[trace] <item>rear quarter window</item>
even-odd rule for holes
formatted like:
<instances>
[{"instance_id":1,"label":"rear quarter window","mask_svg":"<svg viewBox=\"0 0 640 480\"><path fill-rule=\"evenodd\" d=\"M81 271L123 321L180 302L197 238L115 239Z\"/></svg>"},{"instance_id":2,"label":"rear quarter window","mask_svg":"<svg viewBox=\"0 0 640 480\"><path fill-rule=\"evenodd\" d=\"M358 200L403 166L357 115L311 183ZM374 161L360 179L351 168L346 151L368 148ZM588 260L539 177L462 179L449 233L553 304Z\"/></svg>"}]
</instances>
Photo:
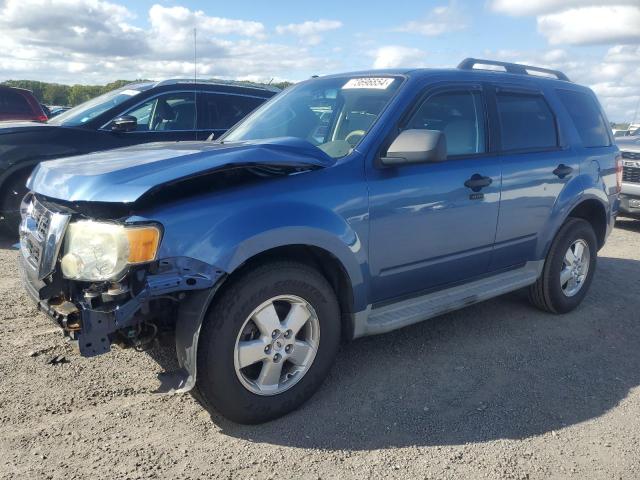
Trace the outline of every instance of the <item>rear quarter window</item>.
<instances>
[{"instance_id":1,"label":"rear quarter window","mask_svg":"<svg viewBox=\"0 0 640 480\"><path fill-rule=\"evenodd\" d=\"M502 149L507 151L518 150L527 150L531 151L548 149L558 147L558 138L554 115L546 101L541 95L524 93L499 92L496 96L500 125Z\"/></svg>"},{"instance_id":2,"label":"rear quarter window","mask_svg":"<svg viewBox=\"0 0 640 480\"><path fill-rule=\"evenodd\" d=\"M589 148L598 147L610 146L611 142L607 126L600 109L596 101L592 96L582 92L567 90L557 90L558 95L569 114L576 128L584 146Z\"/></svg>"},{"instance_id":3,"label":"rear quarter window","mask_svg":"<svg viewBox=\"0 0 640 480\"><path fill-rule=\"evenodd\" d=\"M7 90L5 91L0 91L0 113L17 114L33 114L32 109L27 100L23 95L18 92Z\"/></svg>"}]
</instances>

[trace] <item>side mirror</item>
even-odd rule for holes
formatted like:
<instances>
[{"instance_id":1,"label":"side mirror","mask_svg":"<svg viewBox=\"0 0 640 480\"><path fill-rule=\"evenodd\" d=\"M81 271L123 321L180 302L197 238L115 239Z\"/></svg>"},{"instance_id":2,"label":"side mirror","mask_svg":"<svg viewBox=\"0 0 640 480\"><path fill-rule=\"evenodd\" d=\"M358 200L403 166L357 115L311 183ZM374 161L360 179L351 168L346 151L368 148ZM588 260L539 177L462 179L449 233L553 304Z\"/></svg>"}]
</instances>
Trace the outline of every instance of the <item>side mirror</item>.
<instances>
[{"instance_id":1,"label":"side mirror","mask_svg":"<svg viewBox=\"0 0 640 480\"><path fill-rule=\"evenodd\" d=\"M124 115L114 119L110 125L111 130L115 132L127 132L136 130L137 126L137 121L136 117L129 115Z\"/></svg>"},{"instance_id":2,"label":"side mirror","mask_svg":"<svg viewBox=\"0 0 640 480\"><path fill-rule=\"evenodd\" d=\"M381 163L386 166L394 166L408 164L414 164L438 162L446 160L447 156L446 136L441 132L436 130L414 129L410 129L401 132L396 138L388 149L386 155L381 158Z\"/></svg>"}]
</instances>

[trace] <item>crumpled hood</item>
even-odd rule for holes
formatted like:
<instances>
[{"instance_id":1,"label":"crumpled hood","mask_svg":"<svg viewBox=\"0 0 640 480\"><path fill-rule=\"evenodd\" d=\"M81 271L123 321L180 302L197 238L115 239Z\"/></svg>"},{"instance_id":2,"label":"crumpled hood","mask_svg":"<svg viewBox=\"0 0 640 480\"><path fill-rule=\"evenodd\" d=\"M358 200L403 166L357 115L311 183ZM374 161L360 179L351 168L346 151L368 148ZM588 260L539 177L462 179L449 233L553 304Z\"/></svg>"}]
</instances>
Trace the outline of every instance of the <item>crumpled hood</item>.
<instances>
[{"instance_id":1,"label":"crumpled hood","mask_svg":"<svg viewBox=\"0 0 640 480\"><path fill-rule=\"evenodd\" d=\"M132 203L149 191L168 184L225 169L244 166L327 167L336 161L322 151L306 141L288 137L266 140L227 144L207 142L169 142L146 144L60 159L41 163L33 173L27 185L30 190L52 198L69 201L82 201Z\"/></svg>"}]
</instances>

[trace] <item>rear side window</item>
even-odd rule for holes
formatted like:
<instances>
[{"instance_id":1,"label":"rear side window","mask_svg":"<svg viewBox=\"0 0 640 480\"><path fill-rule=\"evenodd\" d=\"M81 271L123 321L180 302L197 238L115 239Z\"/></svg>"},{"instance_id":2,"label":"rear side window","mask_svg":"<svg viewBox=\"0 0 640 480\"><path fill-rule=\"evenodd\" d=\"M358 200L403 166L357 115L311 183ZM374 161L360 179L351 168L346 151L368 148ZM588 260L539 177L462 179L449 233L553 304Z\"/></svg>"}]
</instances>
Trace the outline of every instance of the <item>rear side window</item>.
<instances>
[{"instance_id":1,"label":"rear side window","mask_svg":"<svg viewBox=\"0 0 640 480\"><path fill-rule=\"evenodd\" d=\"M198 94L201 99L203 107L198 113L199 122L201 123L200 129L213 130L226 130L233 126L266 100L259 98L237 95L231 95L208 93Z\"/></svg>"},{"instance_id":2,"label":"rear side window","mask_svg":"<svg viewBox=\"0 0 640 480\"><path fill-rule=\"evenodd\" d=\"M447 146L447 153L450 156L477 154L486 152L485 131L485 115L481 92L466 90L460 91L444 92L427 98L410 120L406 128L411 129L418 129L439 130L445 134Z\"/></svg>"},{"instance_id":3,"label":"rear side window","mask_svg":"<svg viewBox=\"0 0 640 480\"><path fill-rule=\"evenodd\" d=\"M582 92L566 90L558 90L558 94L562 102L569 113L585 147L602 147L611 145L607 127L601 112L594 98Z\"/></svg>"},{"instance_id":4,"label":"rear side window","mask_svg":"<svg viewBox=\"0 0 640 480\"><path fill-rule=\"evenodd\" d=\"M556 147L558 143L557 131L553 114L547 103L541 95L504 92L497 92L497 104L500 123L502 150L541 150Z\"/></svg>"},{"instance_id":5,"label":"rear side window","mask_svg":"<svg viewBox=\"0 0 640 480\"><path fill-rule=\"evenodd\" d=\"M25 97L16 91L8 90L0 91L0 113L19 114L33 114L32 109Z\"/></svg>"}]
</instances>

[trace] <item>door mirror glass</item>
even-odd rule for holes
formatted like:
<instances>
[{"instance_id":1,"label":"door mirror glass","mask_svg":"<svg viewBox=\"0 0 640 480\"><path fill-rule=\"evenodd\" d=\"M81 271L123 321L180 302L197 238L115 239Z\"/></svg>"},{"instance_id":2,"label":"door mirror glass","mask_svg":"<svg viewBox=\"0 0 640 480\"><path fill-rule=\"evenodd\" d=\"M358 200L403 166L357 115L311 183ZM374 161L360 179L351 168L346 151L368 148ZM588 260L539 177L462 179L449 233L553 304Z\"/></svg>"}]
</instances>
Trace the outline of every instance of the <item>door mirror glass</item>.
<instances>
[{"instance_id":1,"label":"door mirror glass","mask_svg":"<svg viewBox=\"0 0 640 480\"><path fill-rule=\"evenodd\" d=\"M415 129L403 130L396 138L388 149L386 155L381 158L381 163L386 166L393 166L407 164L413 164L439 162L446 160L447 156L446 136L441 132L437 130Z\"/></svg>"},{"instance_id":2,"label":"door mirror glass","mask_svg":"<svg viewBox=\"0 0 640 480\"><path fill-rule=\"evenodd\" d=\"M129 115L124 115L114 119L110 125L111 130L117 132L127 132L136 130L137 126L137 121L136 117Z\"/></svg>"}]
</instances>

